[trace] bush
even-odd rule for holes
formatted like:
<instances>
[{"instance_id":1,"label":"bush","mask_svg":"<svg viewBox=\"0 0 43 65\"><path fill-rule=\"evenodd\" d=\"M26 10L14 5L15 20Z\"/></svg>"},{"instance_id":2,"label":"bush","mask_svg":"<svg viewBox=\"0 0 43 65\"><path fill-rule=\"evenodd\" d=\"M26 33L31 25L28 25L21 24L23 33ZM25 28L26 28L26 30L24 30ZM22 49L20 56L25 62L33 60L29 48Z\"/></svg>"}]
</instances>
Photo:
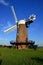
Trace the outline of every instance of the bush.
<instances>
[{"instance_id":1,"label":"bush","mask_svg":"<svg viewBox=\"0 0 43 65\"><path fill-rule=\"evenodd\" d=\"M38 45L35 45L33 47L35 51L38 47Z\"/></svg>"}]
</instances>

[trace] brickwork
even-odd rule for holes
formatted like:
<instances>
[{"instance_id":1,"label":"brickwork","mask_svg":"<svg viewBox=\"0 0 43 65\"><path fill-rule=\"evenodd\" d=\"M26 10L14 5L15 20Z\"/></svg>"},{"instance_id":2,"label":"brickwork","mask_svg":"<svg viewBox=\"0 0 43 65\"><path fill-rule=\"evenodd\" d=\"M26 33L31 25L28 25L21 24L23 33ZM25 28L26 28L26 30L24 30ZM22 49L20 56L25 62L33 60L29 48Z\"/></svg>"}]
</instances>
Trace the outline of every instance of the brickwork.
<instances>
[{"instance_id":1,"label":"brickwork","mask_svg":"<svg viewBox=\"0 0 43 65\"><path fill-rule=\"evenodd\" d=\"M17 43L22 43L20 42L26 43L28 40L27 28L26 28L25 24L20 24L18 27L18 32L16 40ZM19 45L18 48L26 48L26 45L21 45L23 46Z\"/></svg>"}]
</instances>

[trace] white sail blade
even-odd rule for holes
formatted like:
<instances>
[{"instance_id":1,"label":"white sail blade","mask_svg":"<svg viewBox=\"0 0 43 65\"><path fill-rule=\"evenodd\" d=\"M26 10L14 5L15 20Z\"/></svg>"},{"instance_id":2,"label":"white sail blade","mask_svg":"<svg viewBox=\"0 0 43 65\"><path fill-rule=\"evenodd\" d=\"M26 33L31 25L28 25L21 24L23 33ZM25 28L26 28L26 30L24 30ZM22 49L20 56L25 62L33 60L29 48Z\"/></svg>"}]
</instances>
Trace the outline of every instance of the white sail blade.
<instances>
[{"instance_id":1,"label":"white sail blade","mask_svg":"<svg viewBox=\"0 0 43 65\"><path fill-rule=\"evenodd\" d=\"M30 20L34 21L36 19L36 15L32 14L31 16L30 14L29 20L32 21Z\"/></svg>"},{"instance_id":2,"label":"white sail blade","mask_svg":"<svg viewBox=\"0 0 43 65\"><path fill-rule=\"evenodd\" d=\"M12 12L13 12L16 23L18 22L15 11L14 12L14 8L15 7L11 6Z\"/></svg>"},{"instance_id":3,"label":"white sail blade","mask_svg":"<svg viewBox=\"0 0 43 65\"><path fill-rule=\"evenodd\" d=\"M16 29L18 27L15 25L6 30L3 32L7 33Z\"/></svg>"}]
</instances>

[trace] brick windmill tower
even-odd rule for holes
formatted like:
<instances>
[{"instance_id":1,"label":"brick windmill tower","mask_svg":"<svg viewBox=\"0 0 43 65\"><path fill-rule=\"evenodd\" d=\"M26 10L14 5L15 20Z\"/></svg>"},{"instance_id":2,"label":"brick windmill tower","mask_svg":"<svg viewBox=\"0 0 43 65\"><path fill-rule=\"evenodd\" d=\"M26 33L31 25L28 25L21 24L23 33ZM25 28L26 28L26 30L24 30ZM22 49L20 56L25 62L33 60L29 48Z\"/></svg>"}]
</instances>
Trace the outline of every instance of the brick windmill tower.
<instances>
[{"instance_id":1,"label":"brick windmill tower","mask_svg":"<svg viewBox=\"0 0 43 65\"><path fill-rule=\"evenodd\" d=\"M25 24L26 20L20 20L19 23L17 31L16 41L18 45L17 47L20 49L23 48L21 49L27 48L26 43L28 40L28 34L27 29Z\"/></svg>"},{"instance_id":2,"label":"brick windmill tower","mask_svg":"<svg viewBox=\"0 0 43 65\"><path fill-rule=\"evenodd\" d=\"M16 21L16 25L15 25L4 31L5 32L9 32L17 28L17 29L16 42L15 43L17 48L20 49L24 49L28 48L28 30L27 32L28 25L29 25L37 18L35 17L37 16L33 15L30 16L28 21L24 20L26 19L18 21L15 13L14 8L15 7L11 6L11 9L14 15L15 21Z\"/></svg>"}]
</instances>

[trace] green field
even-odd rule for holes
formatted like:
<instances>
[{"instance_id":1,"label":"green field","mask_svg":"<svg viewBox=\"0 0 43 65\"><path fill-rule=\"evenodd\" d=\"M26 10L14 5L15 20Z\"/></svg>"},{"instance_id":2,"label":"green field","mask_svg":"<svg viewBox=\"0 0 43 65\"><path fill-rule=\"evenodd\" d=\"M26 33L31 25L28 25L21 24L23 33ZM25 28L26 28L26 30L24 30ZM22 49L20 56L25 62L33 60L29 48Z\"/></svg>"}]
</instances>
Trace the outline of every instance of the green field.
<instances>
[{"instance_id":1,"label":"green field","mask_svg":"<svg viewBox=\"0 0 43 65\"><path fill-rule=\"evenodd\" d=\"M34 49L23 50L19 50L12 48L11 49L7 48L0 48L0 65L43 65L43 48L39 48L35 51Z\"/></svg>"}]
</instances>

